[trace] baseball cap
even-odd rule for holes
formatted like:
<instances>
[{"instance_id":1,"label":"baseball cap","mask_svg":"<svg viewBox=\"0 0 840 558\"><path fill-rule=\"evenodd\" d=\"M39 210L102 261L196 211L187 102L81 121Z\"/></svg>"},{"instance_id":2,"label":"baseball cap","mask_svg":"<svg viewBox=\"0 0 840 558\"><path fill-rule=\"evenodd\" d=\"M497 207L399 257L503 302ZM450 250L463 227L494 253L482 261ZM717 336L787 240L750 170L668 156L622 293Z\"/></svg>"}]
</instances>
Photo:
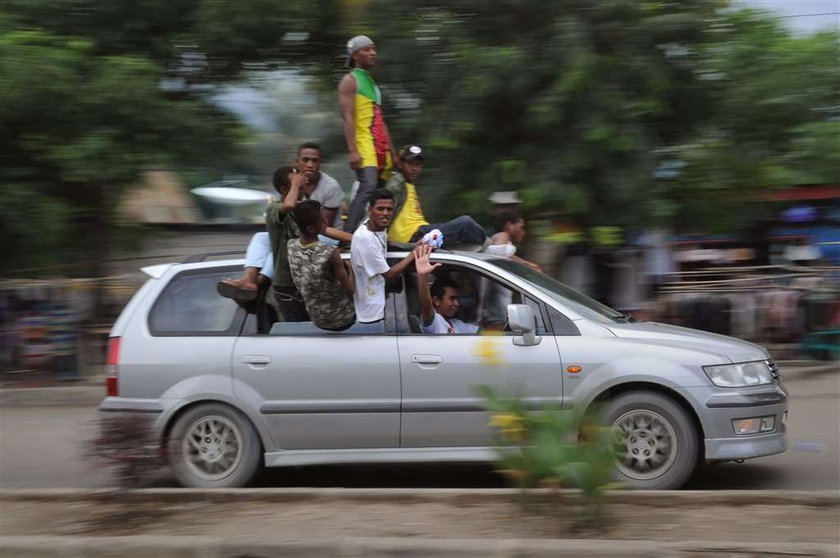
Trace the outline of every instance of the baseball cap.
<instances>
[{"instance_id":1,"label":"baseball cap","mask_svg":"<svg viewBox=\"0 0 840 558\"><path fill-rule=\"evenodd\" d=\"M417 146L418 145L409 144L400 149L398 155L400 159L411 162L411 161L424 160L424 152L421 147Z\"/></svg>"},{"instance_id":2,"label":"baseball cap","mask_svg":"<svg viewBox=\"0 0 840 558\"><path fill-rule=\"evenodd\" d=\"M364 35L359 35L352 38L347 42L346 51L346 66L351 68L354 67L352 56L356 51L368 46L374 45L374 42L368 37Z\"/></svg>"}]
</instances>

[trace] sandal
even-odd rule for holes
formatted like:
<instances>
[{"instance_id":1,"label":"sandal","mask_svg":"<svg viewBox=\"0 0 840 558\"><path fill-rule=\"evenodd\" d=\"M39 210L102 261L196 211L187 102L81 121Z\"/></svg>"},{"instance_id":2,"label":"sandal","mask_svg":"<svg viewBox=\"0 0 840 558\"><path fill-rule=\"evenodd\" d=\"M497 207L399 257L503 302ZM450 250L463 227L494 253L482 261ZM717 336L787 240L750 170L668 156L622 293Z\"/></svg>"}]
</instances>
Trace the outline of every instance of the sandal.
<instances>
[{"instance_id":1,"label":"sandal","mask_svg":"<svg viewBox=\"0 0 840 558\"><path fill-rule=\"evenodd\" d=\"M257 297L258 293L258 289L248 289L234 285L229 282L231 280L222 280L217 283L217 291L221 296L232 299L238 302L249 302L254 301Z\"/></svg>"}]
</instances>

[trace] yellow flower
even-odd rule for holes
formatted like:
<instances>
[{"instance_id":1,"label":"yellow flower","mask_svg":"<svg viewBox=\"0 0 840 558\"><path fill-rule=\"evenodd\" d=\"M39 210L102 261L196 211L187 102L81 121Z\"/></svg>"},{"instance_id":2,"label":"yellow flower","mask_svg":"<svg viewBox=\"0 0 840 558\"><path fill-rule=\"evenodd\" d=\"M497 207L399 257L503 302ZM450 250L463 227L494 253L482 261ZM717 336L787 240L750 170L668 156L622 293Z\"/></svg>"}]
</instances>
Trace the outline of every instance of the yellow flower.
<instances>
[{"instance_id":1,"label":"yellow flower","mask_svg":"<svg viewBox=\"0 0 840 558\"><path fill-rule=\"evenodd\" d=\"M477 342L474 348L474 353L483 364L492 366L504 364L504 359L498 347L497 343L504 342L500 339L493 338L500 336L503 332L485 331Z\"/></svg>"},{"instance_id":2,"label":"yellow flower","mask_svg":"<svg viewBox=\"0 0 840 558\"><path fill-rule=\"evenodd\" d=\"M510 413L497 413L492 416L489 425L499 429L503 440L510 442L518 442L523 440L525 431L524 422L524 418L517 414L508 412Z\"/></svg>"}]
</instances>

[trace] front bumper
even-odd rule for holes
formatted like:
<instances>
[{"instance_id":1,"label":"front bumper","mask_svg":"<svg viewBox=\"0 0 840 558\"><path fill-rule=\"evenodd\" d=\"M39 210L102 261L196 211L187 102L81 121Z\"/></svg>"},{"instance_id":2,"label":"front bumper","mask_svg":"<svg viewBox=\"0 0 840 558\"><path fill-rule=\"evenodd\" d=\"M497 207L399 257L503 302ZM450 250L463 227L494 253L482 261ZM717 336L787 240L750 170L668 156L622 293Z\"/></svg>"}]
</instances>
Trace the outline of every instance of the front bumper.
<instances>
[{"instance_id":1,"label":"front bumper","mask_svg":"<svg viewBox=\"0 0 840 558\"><path fill-rule=\"evenodd\" d=\"M733 389L709 388L692 388L687 390L694 399L704 432L705 460L710 461L740 460L777 454L787 450L787 428L788 392L781 383L772 385ZM759 434L736 435L733 426L733 420L766 416L775 416L775 427L773 431Z\"/></svg>"},{"instance_id":2,"label":"front bumper","mask_svg":"<svg viewBox=\"0 0 840 558\"><path fill-rule=\"evenodd\" d=\"M787 439L785 431L762 435L742 436L727 438L705 439L705 461L722 461L746 459L771 455L784 452L787 448Z\"/></svg>"}]
</instances>

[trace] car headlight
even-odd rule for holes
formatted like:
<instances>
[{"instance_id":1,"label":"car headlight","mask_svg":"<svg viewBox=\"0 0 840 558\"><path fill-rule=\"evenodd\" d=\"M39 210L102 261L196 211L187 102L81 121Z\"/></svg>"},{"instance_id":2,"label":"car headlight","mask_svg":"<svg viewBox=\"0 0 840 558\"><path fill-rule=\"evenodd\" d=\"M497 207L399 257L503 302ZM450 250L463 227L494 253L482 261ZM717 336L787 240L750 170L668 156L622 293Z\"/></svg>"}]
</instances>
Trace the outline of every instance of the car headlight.
<instances>
[{"instance_id":1,"label":"car headlight","mask_svg":"<svg viewBox=\"0 0 840 558\"><path fill-rule=\"evenodd\" d=\"M744 363L708 366L703 366L705 373L714 384L721 387L742 387L766 384L770 384L774 382L774 378L769 366L766 361L754 361Z\"/></svg>"}]
</instances>

